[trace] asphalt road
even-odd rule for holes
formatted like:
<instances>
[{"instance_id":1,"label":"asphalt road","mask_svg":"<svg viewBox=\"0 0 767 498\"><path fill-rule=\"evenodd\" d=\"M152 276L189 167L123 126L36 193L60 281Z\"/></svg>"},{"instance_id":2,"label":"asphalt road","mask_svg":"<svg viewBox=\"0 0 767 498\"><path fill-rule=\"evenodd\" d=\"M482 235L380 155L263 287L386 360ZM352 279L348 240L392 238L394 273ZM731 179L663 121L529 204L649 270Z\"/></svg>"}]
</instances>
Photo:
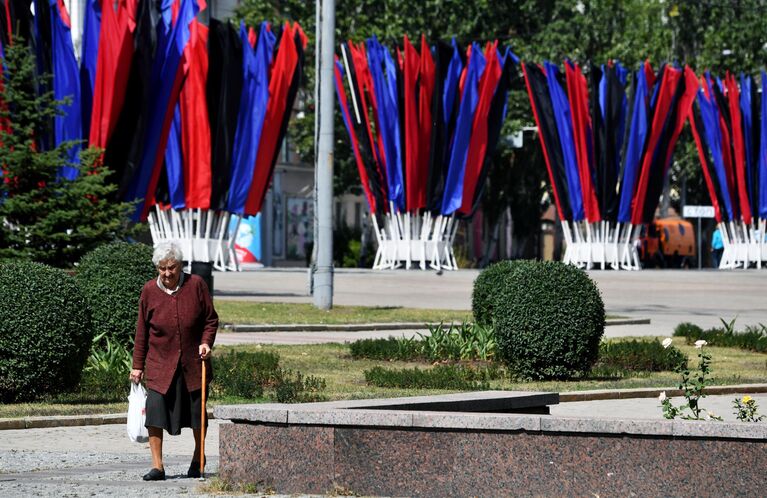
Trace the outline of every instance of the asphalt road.
<instances>
[{"instance_id":1,"label":"asphalt road","mask_svg":"<svg viewBox=\"0 0 767 498\"><path fill-rule=\"evenodd\" d=\"M767 323L767 270L645 270L632 272L592 270L588 273L600 289L608 314L632 318L650 318L651 324L607 327L606 336L670 335L676 325L687 320L704 328L720 325L720 317L728 321L736 317L736 328ZM472 285L479 270L461 270L438 275L435 271L407 270L384 271L339 269L335 271L333 303L337 305L394 306L440 309L470 309ZM239 272L214 272L214 294L217 299L238 299L269 302L293 302L312 303L312 296L308 294L309 280L306 269L258 269Z\"/></svg>"}]
</instances>

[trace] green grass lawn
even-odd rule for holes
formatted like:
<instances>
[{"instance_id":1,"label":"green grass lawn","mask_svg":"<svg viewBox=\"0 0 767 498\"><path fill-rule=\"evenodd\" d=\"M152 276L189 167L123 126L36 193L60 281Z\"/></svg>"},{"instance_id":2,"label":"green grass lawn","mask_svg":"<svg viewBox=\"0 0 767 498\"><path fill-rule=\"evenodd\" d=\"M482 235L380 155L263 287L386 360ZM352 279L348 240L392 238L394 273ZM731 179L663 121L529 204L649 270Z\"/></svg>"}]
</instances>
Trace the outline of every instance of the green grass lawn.
<instances>
[{"instance_id":1,"label":"green grass lawn","mask_svg":"<svg viewBox=\"0 0 767 498\"><path fill-rule=\"evenodd\" d=\"M215 300L215 306L222 324L345 324L399 322L429 323L470 321L473 317L470 310L443 310L390 307L335 306L329 311L321 310L310 304L298 303L279 303L221 300Z\"/></svg>"},{"instance_id":2,"label":"green grass lawn","mask_svg":"<svg viewBox=\"0 0 767 498\"><path fill-rule=\"evenodd\" d=\"M329 311L321 310L310 304L300 303L279 303L227 300L219 299L214 302L222 324L345 324L398 322L429 323L474 321L471 310L421 309L392 306L388 307L335 306ZM608 319L622 318L618 316L607 316Z\"/></svg>"},{"instance_id":3,"label":"green grass lawn","mask_svg":"<svg viewBox=\"0 0 767 498\"><path fill-rule=\"evenodd\" d=\"M363 372L376 366L388 368L430 368L429 363L391 361L355 360L350 357L348 345L339 344L293 346L289 345L220 347L216 349L215 356L231 350L263 350L274 351L280 355L280 367L323 378L327 381L326 396L332 400L424 395L451 392L436 390L412 390L371 387L365 383ZM562 392L601 389L654 388L675 388L678 383L678 374L671 372L637 374L621 378L591 378L569 381L531 382L517 382L506 379L491 382L491 389ZM706 347L712 356L712 382L716 385L763 383L767 377L767 355L730 348ZM127 402L100 404L30 403L0 405L0 418L48 415L66 415L108 413L119 413L127 411ZM697 350L692 346L684 345L682 340L676 338L674 344L690 358L690 367L697 365ZM265 401L240 399L211 399L209 405Z\"/></svg>"}]
</instances>

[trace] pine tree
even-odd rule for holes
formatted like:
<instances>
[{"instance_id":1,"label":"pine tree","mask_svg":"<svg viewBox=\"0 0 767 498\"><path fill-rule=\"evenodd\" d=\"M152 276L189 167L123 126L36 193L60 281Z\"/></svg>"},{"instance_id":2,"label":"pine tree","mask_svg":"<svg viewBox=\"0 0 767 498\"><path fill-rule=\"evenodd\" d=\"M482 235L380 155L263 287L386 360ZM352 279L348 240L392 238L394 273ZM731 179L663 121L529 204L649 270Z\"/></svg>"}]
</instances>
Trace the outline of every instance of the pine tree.
<instances>
[{"instance_id":1,"label":"pine tree","mask_svg":"<svg viewBox=\"0 0 767 498\"><path fill-rule=\"evenodd\" d=\"M35 139L49 133L55 116L61 113L62 102L54 100L52 91L37 91L35 81L40 89L50 88L50 75L35 75L35 60L29 47L19 38L5 48L4 70L0 92L0 165L2 177L0 184L0 260L26 259L61 267L71 267L81 256L103 243L124 237L132 231L128 224L128 218L133 209L132 203L114 202L116 186L106 182L110 170L101 161L102 151L95 149L84 150L79 154L80 164L70 164L67 153L77 142L64 142L50 150L41 150ZM58 174L63 166L77 167L80 172L74 180L66 180Z\"/></svg>"}]
</instances>

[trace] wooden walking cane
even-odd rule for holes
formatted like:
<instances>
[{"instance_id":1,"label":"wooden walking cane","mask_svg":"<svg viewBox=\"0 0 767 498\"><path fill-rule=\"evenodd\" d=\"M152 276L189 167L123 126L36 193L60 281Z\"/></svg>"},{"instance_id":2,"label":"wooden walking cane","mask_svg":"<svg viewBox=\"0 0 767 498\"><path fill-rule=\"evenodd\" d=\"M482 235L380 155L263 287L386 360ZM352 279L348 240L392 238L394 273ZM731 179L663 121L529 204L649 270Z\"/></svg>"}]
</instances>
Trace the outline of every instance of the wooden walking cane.
<instances>
[{"instance_id":1,"label":"wooden walking cane","mask_svg":"<svg viewBox=\"0 0 767 498\"><path fill-rule=\"evenodd\" d=\"M205 360L202 360L202 377L201 400L201 411L200 456L200 481L204 481L204 451L206 431L205 423L206 419L206 364Z\"/></svg>"}]
</instances>

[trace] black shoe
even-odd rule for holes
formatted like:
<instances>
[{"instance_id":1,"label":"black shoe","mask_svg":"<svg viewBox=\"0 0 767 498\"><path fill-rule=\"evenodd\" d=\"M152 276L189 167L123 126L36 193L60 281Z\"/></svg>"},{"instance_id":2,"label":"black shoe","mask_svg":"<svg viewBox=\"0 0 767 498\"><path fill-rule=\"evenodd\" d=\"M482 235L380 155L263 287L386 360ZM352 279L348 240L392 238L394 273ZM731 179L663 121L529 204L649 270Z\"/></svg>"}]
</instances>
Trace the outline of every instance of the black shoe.
<instances>
[{"instance_id":1,"label":"black shoe","mask_svg":"<svg viewBox=\"0 0 767 498\"><path fill-rule=\"evenodd\" d=\"M143 476L143 481L154 481L165 480L165 474L164 470L160 470L156 468L152 468L148 473Z\"/></svg>"},{"instance_id":2,"label":"black shoe","mask_svg":"<svg viewBox=\"0 0 767 498\"><path fill-rule=\"evenodd\" d=\"M196 461L192 461L189 468L187 472L187 477L190 478L199 478L201 477L200 466L200 462Z\"/></svg>"}]
</instances>

